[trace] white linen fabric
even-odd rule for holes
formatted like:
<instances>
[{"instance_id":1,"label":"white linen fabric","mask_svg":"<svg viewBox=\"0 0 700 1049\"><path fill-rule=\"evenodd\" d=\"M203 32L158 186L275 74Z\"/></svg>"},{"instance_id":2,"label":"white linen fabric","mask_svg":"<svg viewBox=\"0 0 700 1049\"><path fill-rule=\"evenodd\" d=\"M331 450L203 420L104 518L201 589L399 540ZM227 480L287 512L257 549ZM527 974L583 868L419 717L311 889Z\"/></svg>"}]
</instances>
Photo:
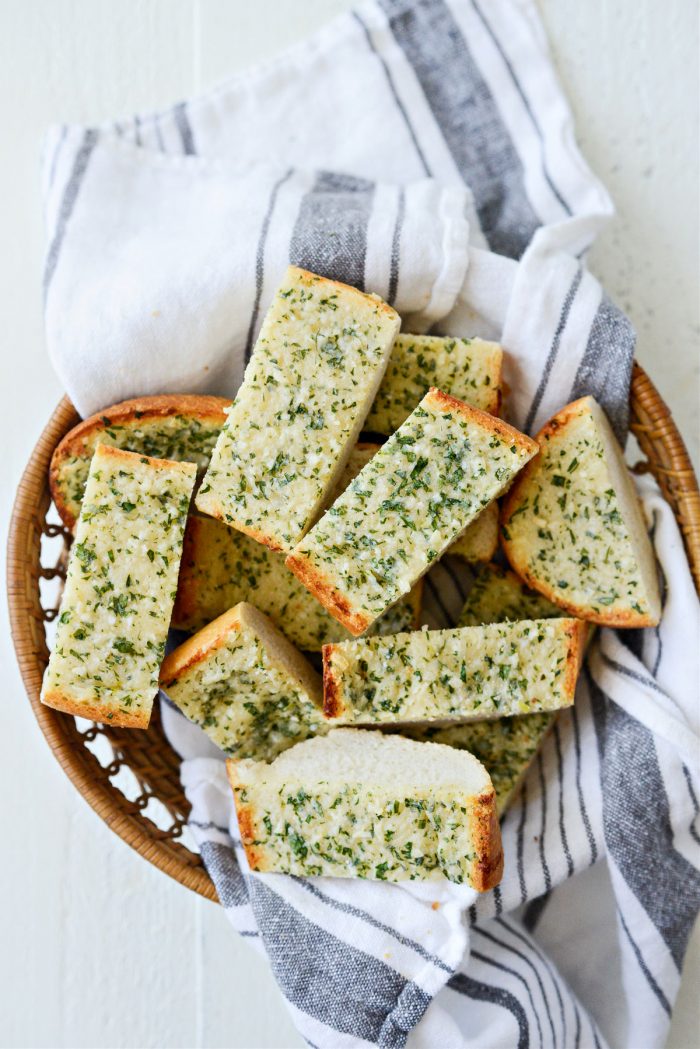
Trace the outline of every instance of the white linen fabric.
<instances>
[{"instance_id":1,"label":"white linen fabric","mask_svg":"<svg viewBox=\"0 0 700 1049\"><path fill-rule=\"evenodd\" d=\"M607 194L582 161L533 0L372 0L276 60L172 109L95 128L63 127L50 132L45 153L44 192L49 239L45 276L47 340L51 358L73 401L84 415L130 395L172 391L234 393L282 269L289 261L384 295L404 316L404 329L500 337L507 348L508 417L532 433L562 404L585 393L595 394L624 442L635 333L581 262L613 208ZM600 631L587 656L574 708L561 714L503 823L506 871L500 888L483 896L449 884L410 885L253 875L246 866L220 752L163 697L164 728L183 758L182 779L192 806L190 828L234 927L267 955L300 1032L313 1046L661 1046L665 1038L689 933L700 904L698 806L697 601L673 513L647 479L640 488L663 579L664 614L659 628L642 631ZM428 576L426 618L433 627L454 623L466 595L467 573L445 558Z\"/></svg>"}]
</instances>

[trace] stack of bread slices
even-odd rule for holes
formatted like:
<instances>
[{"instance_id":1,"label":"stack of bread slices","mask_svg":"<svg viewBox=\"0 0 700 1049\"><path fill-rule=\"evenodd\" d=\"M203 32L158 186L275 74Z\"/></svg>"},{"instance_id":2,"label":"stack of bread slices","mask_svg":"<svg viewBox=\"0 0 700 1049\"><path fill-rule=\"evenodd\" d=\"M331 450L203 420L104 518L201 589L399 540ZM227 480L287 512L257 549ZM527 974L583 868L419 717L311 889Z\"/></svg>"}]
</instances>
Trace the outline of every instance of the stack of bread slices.
<instances>
[{"instance_id":1,"label":"stack of bread slices","mask_svg":"<svg viewBox=\"0 0 700 1049\"><path fill-rule=\"evenodd\" d=\"M481 340L399 334L400 317L378 297L291 266L268 309L236 399L166 394L124 402L82 422L62 440L52 459L50 481L56 508L75 537L42 696L44 703L72 714L125 727L146 728L158 687L225 752L243 841L253 870L402 881L445 878L486 891L499 882L503 865L498 821L559 710L572 704L590 624L636 627L658 622L660 605L655 562L635 490L606 416L590 396L564 407L533 440L501 419L501 346ZM421 629L422 578L445 555L471 563L476 574L459 622L449 630ZM169 628L190 634L165 656Z\"/></svg>"}]
</instances>

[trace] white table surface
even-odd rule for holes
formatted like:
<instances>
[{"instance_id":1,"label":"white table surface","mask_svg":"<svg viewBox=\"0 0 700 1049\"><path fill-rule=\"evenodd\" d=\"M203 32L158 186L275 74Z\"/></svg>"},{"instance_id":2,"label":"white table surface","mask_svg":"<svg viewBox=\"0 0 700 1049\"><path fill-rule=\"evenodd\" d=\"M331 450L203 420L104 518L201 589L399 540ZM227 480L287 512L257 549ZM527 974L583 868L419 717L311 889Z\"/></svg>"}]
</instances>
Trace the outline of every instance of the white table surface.
<instances>
[{"instance_id":1,"label":"white table surface","mask_svg":"<svg viewBox=\"0 0 700 1049\"><path fill-rule=\"evenodd\" d=\"M0 869L0 1045L8 1047L300 1046L265 963L234 935L219 908L186 891L143 861L107 829L74 790L49 753L31 714L15 665L3 601L0 625L0 660L5 688L0 764L4 846ZM0 504L4 532L17 482L37 435L62 392L44 354L40 287L43 240L37 163L44 129L54 120L90 122L167 104L276 51L351 4L341 0L0 0L0 105L3 151L0 173L0 251L1 411ZM539 0L560 73L573 105L583 150L616 199L619 216L592 253L591 266L618 303L627 310L639 332L639 356L671 406L688 443L697 451L698 395L698 192L697 3L693 0ZM690 1049L699 1045L700 934L696 928L668 1045Z\"/></svg>"}]
</instances>

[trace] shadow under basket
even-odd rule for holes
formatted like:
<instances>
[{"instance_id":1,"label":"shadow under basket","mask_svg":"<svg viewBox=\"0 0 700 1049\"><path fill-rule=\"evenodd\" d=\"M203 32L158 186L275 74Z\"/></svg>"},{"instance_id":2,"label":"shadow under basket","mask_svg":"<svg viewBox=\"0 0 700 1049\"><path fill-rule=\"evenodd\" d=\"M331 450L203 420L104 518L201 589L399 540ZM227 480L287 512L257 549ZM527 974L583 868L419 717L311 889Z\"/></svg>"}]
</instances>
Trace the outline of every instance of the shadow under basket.
<instances>
[{"instance_id":1,"label":"shadow under basket","mask_svg":"<svg viewBox=\"0 0 700 1049\"><path fill-rule=\"evenodd\" d=\"M18 488L9 532L7 582L11 629L20 671L35 715L51 750L74 785L108 826L148 861L185 886L216 902L216 891L194 846L188 847L187 819L189 807L179 780L179 758L163 734L157 702L147 731L122 729L88 722L43 706L39 700L43 675L48 661L53 622L57 614L71 536L61 524L51 503L47 471L55 447L67 432L79 422L79 415L66 397L55 410L34 449ZM630 425L644 458L635 468L636 472L652 472L673 511L683 536L696 588L700 591L700 492L684 443L663 400L644 371L635 364L630 395Z\"/></svg>"}]
</instances>

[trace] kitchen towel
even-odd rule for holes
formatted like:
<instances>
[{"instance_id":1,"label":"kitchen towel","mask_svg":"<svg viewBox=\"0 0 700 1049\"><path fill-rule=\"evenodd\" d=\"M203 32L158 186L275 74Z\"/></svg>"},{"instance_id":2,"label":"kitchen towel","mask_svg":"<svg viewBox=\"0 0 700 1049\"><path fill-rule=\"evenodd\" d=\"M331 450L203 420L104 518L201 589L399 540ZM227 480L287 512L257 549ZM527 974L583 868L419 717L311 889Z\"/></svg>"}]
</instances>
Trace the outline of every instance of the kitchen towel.
<instances>
[{"instance_id":1,"label":"kitchen towel","mask_svg":"<svg viewBox=\"0 0 700 1049\"><path fill-rule=\"evenodd\" d=\"M613 208L576 149L570 114L556 79L533 2L523 0L372 0L278 59L170 110L95 128L57 127L46 141L44 187L49 243L45 274L47 339L52 361L83 414L130 394L183 390L234 394L265 308L288 260L378 292L394 303L410 329L501 337L507 349L508 415L531 433L562 404L585 391L597 395L623 440L635 334L583 265L585 253ZM664 580L664 618L656 630L600 634L589 651L574 709L562 713L503 824L507 871L501 888L483 897L450 885L413 887L248 874L219 755L198 730L164 704L165 726L183 758L183 781L193 806L191 828L229 916L240 933L266 952L299 1030L316 1046L391 1046L662 1045L689 933L700 902L696 699L697 605L675 521L653 484L641 489ZM432 624L452 622L463 598L464 577L445 561L427 579Z\"/></svg>"}]
</instances>

